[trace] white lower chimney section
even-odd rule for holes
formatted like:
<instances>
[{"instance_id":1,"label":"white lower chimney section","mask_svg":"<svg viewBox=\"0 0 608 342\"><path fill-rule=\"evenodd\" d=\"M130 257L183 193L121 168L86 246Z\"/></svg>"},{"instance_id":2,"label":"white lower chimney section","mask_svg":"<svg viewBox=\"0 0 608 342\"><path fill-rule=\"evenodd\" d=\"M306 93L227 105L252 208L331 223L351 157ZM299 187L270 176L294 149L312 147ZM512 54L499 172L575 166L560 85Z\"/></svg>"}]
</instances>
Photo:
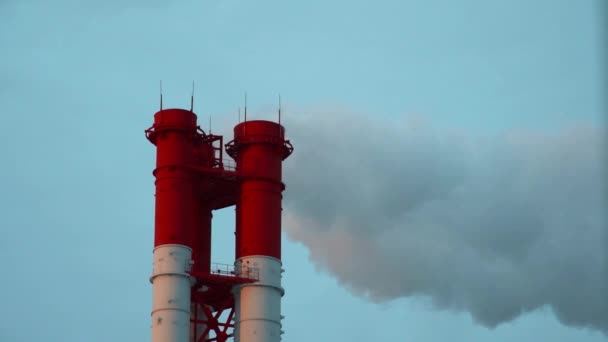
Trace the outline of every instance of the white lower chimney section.
<instances>
[{"instance_id":1,"label":"white lower chimney section","mask_svg":"<svg viewBox=\"0 0 608 342\"><path fill-rule=\"evenodd\" d=\"M150 280L153 285L153 296L152 323L151 327L152 333L152 342L189 342L190 330L190 292L192 284L192 279L189 273L192 263L191 257L192 251L188 246L173 244L157 246L154 250L154 259L153 274Z\"/></svg>"},{"instance_id":2,"label":"white lower chimney section","mask_svg":"<svg viewBox=\"0 0 608 342\"><path fill-rule=\"evenodd\" d=\"M240 285L234 289L235 301L235 342L277 342L281 340L281 299L285 290L281 287L282 267L281 261L275 258L266 256L247 256L239 259L234 263L237 271L246 267L255 268L259 273L259 282Z\"/></svg>"}]
</instances>

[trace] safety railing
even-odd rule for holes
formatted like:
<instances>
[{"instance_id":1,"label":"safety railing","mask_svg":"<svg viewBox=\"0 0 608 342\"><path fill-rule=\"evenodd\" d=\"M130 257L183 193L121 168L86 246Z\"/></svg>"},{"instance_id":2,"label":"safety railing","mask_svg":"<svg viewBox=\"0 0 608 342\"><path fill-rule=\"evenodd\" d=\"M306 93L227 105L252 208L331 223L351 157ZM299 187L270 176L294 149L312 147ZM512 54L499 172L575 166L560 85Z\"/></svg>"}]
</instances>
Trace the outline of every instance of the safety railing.
<instances>
[{"instance_id":1,"label":"safety railing","mask_svg":"<svg viewBox=\"0 0 608 342\"><path fill-rule=\"evenodd\" d=\"M230 159L222 159L222 165L224 170L229 171L236 171L236 163L234 160Z\"/></svg>"},{"instance_id":2,"label":"safety railing","mask_svg":"<svg viewBox=\"0 0 608 342\"><path fill-rule=\"evenodd\" d=\"M257 280L259 280L259 270L256 268L244 266L236 267L233 265L228 264L212 263L210 273L218 275L236 277Z\"/></svg>"}]
</instances>

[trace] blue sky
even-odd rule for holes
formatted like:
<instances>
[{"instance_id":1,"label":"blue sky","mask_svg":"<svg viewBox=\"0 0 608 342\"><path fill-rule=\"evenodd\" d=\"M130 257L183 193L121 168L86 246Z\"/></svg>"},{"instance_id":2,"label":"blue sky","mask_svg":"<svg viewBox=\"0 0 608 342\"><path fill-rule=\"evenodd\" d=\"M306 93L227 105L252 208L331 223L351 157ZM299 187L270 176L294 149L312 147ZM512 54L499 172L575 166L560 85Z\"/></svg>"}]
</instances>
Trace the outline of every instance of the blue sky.
<instances>
[{"instance_id":1,"label":"blue sky","mask_svg":"<svg viewBox=\"0 0 608 342\"><path fill-rule=\"evenodd\" d=\"M350 114L384 126L406 117L422 117L440 128L463 129L476 136L495 137L514 130L550 131L582 122L594 126L603 126L600 1L539 0L535 1L360 1L255 2L219 1L6 1L0 2L0 128L1 181L0 213L4 219L0 251L5 268L0 294L0 341L68 341L149 340L150 282L153 229L153 182L154 148L142 135L158 106L158 80L163 79L166 106L188 107L192 80L196 81L196 110L205 126L211 114L215 131L229 137L245 90L249 94L250 118L274 118L278 93L284 98L286 126L324 114L340 113L346 126ZM415 341L604 341L605 336L594 330L562 325L547 307L489 329L473 321L466 310L436 310L423 297L411 296L376 304L349 290L331 268L316 259L306 241L284 237L285 291L284 304L286 341L400 340ZM213 261L232 263L232 209L215 213ZM297 153L304 142L294 141Z\"/></svg>"}]
</instances>

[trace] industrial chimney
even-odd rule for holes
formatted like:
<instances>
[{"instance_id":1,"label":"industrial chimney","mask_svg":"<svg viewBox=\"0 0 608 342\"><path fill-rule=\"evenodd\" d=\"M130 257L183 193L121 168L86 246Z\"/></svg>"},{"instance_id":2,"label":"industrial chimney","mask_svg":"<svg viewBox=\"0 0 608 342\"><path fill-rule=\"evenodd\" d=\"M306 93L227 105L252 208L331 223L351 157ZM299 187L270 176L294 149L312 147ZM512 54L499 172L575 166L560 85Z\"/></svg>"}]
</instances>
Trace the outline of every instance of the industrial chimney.
<instances>
[{"instance_id":1,"label":"industrial chimney","mask_svg":"<svg viewBox=\"0 0 608 342\"><path fill-rule=\"evenodd\" d=\"M242 122L234 128L234 139L225 145L226 151L236 162L235 166L223 159L223 137L204 132L197 124L197 116L191 111L180 109L162 109L154 115L154 125L145 131L147 137L157 148L156 168L153 173L156 178L156 200L153 274L150 279L153 285L152 342L184 342L225 341L232 336L236 342L277 342L281 340L281 298L284 293L281 283L281 207L282 191L286 188L282 182L282 161L292 153L293 147L285 137L285 130L280 124L259 120ZM211 264L211 211L236 205L235 258L233 265Z\"/></svg>"}]
</instances>

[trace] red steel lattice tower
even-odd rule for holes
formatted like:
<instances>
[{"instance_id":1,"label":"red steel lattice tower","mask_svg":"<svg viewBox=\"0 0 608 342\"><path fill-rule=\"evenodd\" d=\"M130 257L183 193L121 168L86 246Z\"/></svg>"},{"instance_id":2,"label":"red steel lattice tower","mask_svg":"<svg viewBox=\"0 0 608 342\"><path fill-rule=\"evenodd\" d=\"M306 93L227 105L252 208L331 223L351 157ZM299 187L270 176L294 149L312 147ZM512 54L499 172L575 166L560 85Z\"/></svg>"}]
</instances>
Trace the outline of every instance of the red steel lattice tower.
<instances>
[{"instance_id":1,"label":"red steel lattice tower","mask_svg":"<svg viewBox=\"0 0 608 342\"><path fill-rule=\"evenodd\" d=\"M153 173L156 178L156 200L153 274L150 279L153 285L152 342L185 342L224 341L234 336L236 342L279 342L282 334L281 326L280 301L284 292L281 286L281 201L284 188L281 175L282 161L292 153L293 147L285 137L285 130L280 124L259 120L242 122L234 128L234 140L225 145L226 151L236 162L236 168L227 167L223 159L223 137L204 132L197 124L197 116L191 111L180 109L166 109L155 113L153 126L146 130L146 136L157 147L157 164ZM236 205L235 254L234 266L211 264L212 211Z\"/></svg>"}]
</instances>

